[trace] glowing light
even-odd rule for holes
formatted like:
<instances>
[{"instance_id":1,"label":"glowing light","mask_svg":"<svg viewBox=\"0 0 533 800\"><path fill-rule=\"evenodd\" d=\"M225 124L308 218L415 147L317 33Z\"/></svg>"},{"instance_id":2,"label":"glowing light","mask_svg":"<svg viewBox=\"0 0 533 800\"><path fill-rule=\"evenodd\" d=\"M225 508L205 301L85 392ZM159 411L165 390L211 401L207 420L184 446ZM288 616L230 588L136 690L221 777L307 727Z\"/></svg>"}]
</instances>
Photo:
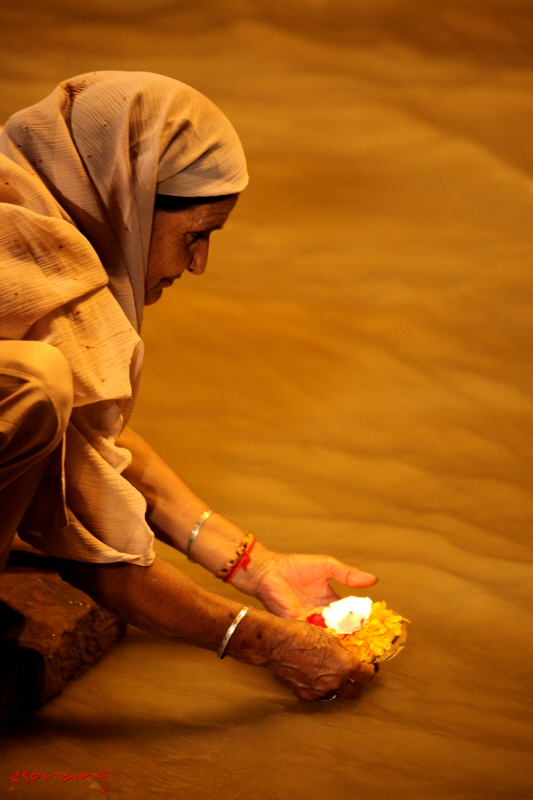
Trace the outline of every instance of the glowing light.
<instances>
[{"instance_id":1,"label":"glowing light","mask_svg":"<svg viewBox=\"0 0 533 800\"><path fill-rule=\"evenodd\" d=\"M350 596L334 602L322 610L322 615L328 628L336 632L345 634L354 632L362 628L370 615L372 608L372 601L369 597L362 598L360 597Z\"/></svg>"}]
</instances>

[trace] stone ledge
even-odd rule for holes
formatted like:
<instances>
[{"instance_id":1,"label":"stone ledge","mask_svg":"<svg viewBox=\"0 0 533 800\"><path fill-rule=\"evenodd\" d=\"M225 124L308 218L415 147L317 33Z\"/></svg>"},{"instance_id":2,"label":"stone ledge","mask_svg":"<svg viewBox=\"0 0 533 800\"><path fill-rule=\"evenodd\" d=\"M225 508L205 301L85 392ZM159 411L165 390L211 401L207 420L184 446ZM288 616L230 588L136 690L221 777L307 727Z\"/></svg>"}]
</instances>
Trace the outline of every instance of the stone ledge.
<instances>
[{"instance_id":1,"label":"stone ledge","mask_svg":"<svg viewBox=\"0 0 533 800\"><path fill-rule=\"evenodd\" d=\"M82 592L61 580L57 572L46 567L47 559L42 559L42 566L20 566L14 558L0 577L0 724L26 716L62 691L67 682L85 673L124 633L126 625ZM29 554L23 554L27 564Z\"/></svg>"}]
</instances>

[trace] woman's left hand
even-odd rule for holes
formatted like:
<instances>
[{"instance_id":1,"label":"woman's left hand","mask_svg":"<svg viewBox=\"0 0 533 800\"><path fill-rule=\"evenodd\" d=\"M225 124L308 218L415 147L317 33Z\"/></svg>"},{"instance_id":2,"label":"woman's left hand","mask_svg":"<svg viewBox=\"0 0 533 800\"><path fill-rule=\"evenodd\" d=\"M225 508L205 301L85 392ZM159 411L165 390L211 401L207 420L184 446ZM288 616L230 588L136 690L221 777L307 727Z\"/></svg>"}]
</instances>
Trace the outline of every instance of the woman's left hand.
<instances>
[{"instance_id":1,"label":"woman's left hand","mask_svg":"<svg viewBox=\"0 0 533 800\"><path fill-rule=\"evenodd\" d=\"M281 617L295 619L310 613L316 607L327 605L340 598L329 585L329 581L333 579L349 587L356 588L372 586L378 581L375 576L345 564L330 556L297 554L282 554L270 552L263 563L252 591L247 590L260 600L267 610ZM237 580L231 582L239 588Z\"/></svg>"}]
</instances>

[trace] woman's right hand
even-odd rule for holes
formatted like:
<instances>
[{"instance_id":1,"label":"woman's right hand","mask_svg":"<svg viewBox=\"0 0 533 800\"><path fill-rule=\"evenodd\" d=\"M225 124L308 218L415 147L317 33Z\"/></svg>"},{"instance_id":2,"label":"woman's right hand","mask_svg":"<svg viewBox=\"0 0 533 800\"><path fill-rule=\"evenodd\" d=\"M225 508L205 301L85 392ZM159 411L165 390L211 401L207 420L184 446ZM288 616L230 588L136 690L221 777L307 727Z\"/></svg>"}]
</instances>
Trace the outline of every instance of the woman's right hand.
<instances>
[{"instance_id":1,"label":"woman's right hand","mask_svg":"<svg viewBox=\"0 0 533 800\"><path fill-rule=\"evenodd\" d=\"M305 700L330 699L334 696L351 699L356 697L362 684L371 682L375 674L374 665L362 663L342 646L334 635L322 629L305 622L281 619L255 610L249 616L248 625L242 626L241 635L235 637L234 647L228 647L228 654L240 660L268 667L287 684L299 698ZM252 654L249 649L252 640L256 646L256 652ZM247 652L247 658L242 650L242 644ZM270 618L265 626L265 616Z\"/></svg>"}]
</instances>

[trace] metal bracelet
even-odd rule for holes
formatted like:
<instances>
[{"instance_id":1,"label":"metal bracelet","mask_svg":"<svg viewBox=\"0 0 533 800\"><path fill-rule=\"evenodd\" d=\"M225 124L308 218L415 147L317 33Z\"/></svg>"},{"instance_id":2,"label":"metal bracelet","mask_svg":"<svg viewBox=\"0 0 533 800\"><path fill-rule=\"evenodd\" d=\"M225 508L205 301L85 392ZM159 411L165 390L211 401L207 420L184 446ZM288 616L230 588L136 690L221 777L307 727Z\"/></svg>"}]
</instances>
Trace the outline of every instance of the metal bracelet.
<instances>
[{"instance_id":1,"label":"metal bracelet","mask_svg":"<svg viewBox=\"0 0 533 800\"><path fill-rule=\"evenodd\" d=\"M241 610L237 615L229 627L225 635L222 640L217 653L217 657L221 659L225 658L225 651L228 644L237 627L251 607L252 606L244 606Z\"/></svg>"},{"instance_id":2,"label":"metal bracelet","mask_svg":"<svg viewBox=\"0 0 533 800\"><path fill-rule=\"evenodd\" d=\"M197 536L202 526L207 519L215 512L213 510L203 511L198 521L193 528L189 537L186 549L186 554L187 558L190 562L195 563L195 559L193 559L191 555L192 547Z\"/></svg>"}]
</instances>

